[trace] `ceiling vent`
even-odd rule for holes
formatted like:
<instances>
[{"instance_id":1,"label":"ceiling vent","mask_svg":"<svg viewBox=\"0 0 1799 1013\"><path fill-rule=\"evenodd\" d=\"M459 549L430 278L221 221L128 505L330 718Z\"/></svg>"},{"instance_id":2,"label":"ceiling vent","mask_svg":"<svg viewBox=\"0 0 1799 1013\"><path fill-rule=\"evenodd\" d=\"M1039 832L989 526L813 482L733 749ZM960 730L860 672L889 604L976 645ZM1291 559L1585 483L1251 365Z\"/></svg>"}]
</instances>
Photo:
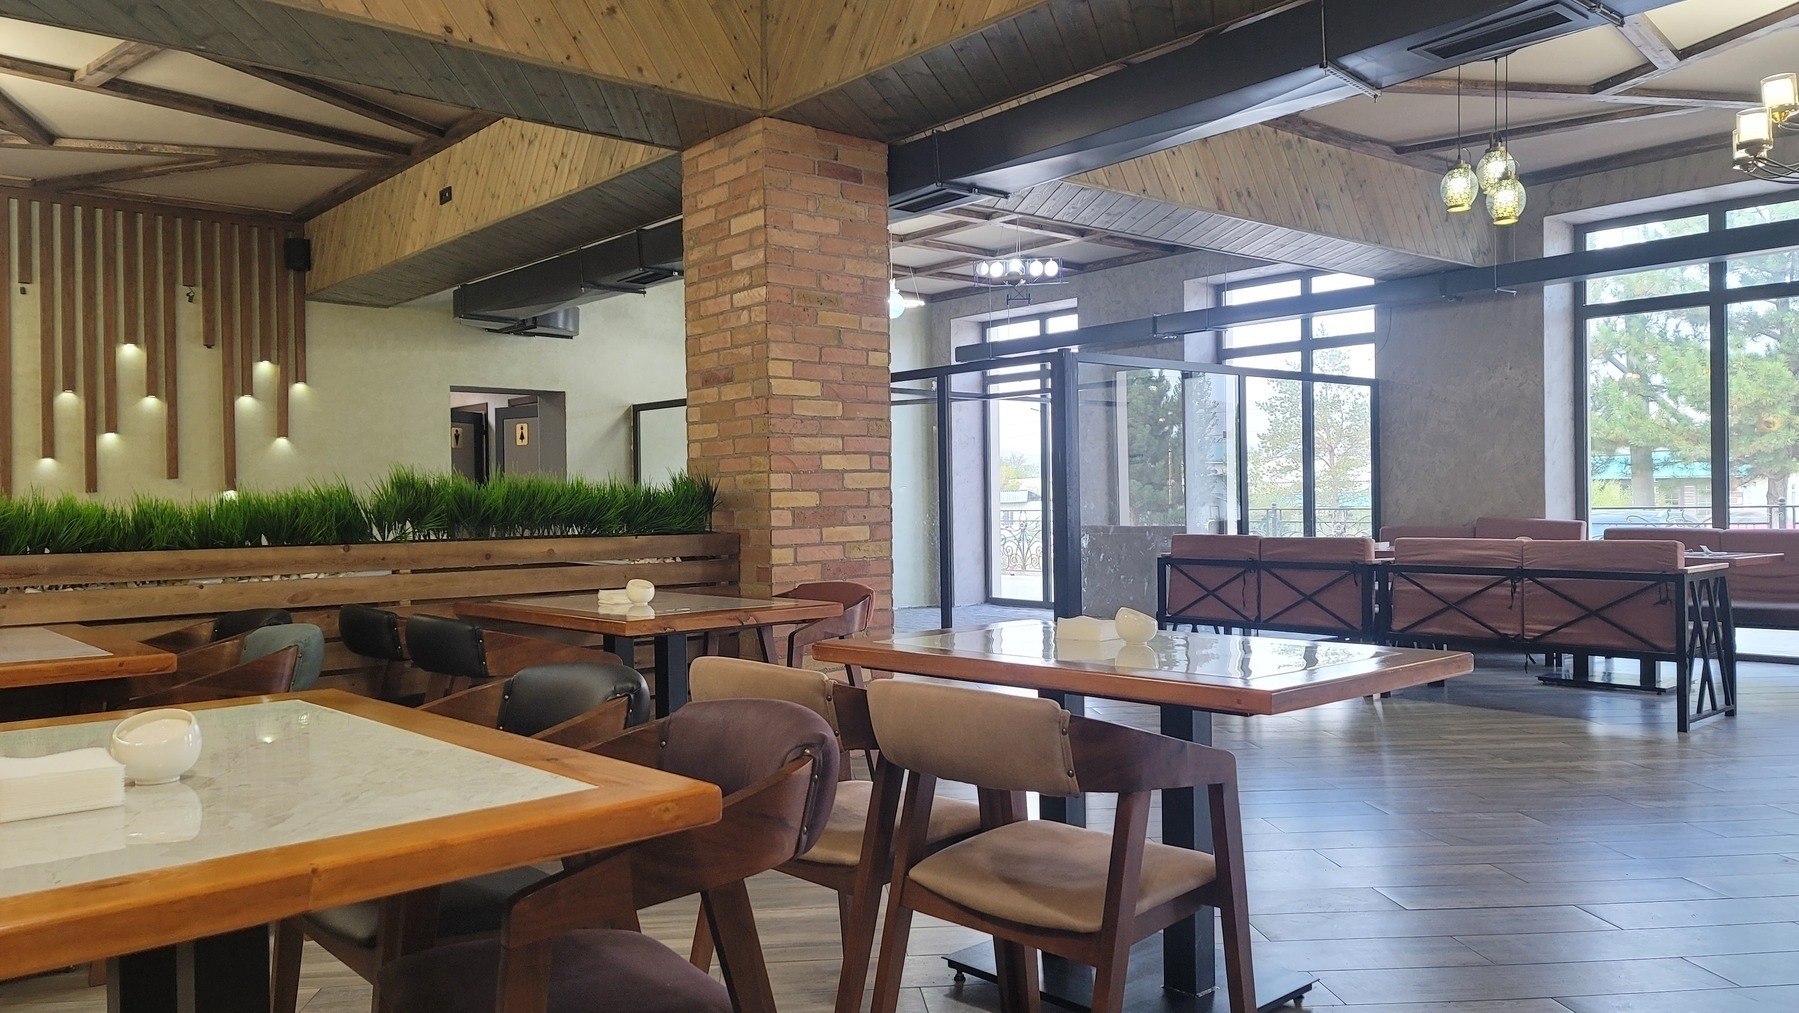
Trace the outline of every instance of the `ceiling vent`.
<instances>
[{"instance_id":1,"label":"ceiling vent","mask_svg":"<svg viewBox=\"0 0 1799 1013\"><path fill-rule=\"evenodd\" d=\"M1583 11L1561 2L1549 2L1508 12L1412 47L1411 51L1454 65L1502 56L1536 42L1556 37L1585 26L1592 18Z\"/></svg>"},{"instance_id":2,"label":"ceiling vent","mask_svg":"<svg viewBox=\"0 0 1799 1013\"><path fill-rule=\"evenodd\" d=\"M624 234L559 256L458 287L453 295L453 312L457 321L495 333L540 336L572 337L578 332L578 305L617 294L642 294L652 285L681 275L683 257L681 224L678 220Z\"/></svg>"}]
</instances>

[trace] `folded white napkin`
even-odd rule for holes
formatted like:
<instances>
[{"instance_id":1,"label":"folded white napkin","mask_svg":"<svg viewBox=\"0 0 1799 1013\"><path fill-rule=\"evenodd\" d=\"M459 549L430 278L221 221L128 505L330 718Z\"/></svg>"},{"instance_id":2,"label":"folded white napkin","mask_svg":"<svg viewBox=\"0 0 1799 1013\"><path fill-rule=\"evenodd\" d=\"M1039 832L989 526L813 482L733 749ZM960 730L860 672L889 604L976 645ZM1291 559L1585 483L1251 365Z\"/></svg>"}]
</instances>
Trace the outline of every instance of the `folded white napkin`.
<instances>
[{"instance_id":1,"label":"folded white napkin","mask_svg":"<svg viewBox=\"0 0 1799 1013\"><path fill-rule=\"evenodd\" d=\"M105 749L95 747L30 758L0 757L0 823L123 805L124 767L112 758Z\"/></svg>"},{"instance_id":2,"label":"folded white napkin","mask_svg":"<svg viewBox=\"0 0 1799 1013\"><path fill-rule=\"evenodd\" d=\"M1058 641L1074 641L1097 642L1120 639L1113 620L1103 620L1086 616L1079 616L1070 618L1059 618L1056 622L1056 637Z\"/></svg>"}]
</instances>

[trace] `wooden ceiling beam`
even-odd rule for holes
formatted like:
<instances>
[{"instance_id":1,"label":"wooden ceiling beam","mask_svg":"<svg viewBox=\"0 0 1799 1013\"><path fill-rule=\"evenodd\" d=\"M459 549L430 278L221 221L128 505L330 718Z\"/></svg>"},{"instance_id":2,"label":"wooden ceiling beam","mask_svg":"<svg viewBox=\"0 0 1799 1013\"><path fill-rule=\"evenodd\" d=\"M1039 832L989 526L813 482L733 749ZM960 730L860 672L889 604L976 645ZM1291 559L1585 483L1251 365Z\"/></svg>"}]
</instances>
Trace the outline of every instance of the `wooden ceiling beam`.
<instances>
[{"instance_id":1,"label":"wooden ceiling beam","mask_svg":"<svg viewBox=\"0 0 1799 1013\"><path fill-rule=\"evenodd\" d=\"M1402 154L1392 145L1373 137L1341 129L1296 115L1292 115L1268 121L1265 125L1281 131L1383 159L1433 172L1444 172L1449 166L1449 160L1422 154Z\"/></svg>"},{"instance_id":2,"label":"wooden ceiling beam","mask_svg":"<svg viewBox=\"0 0 1799 1013\"><path fill-rule=\"evenodd\" d=\"M973 206L943 210L935 213L965 218L978 223L1002 225L1047 236L1058 237L1062 241L1076 241L1162 255L1190 252L1192 248L1066 224L1049 219L1011 211L985 210Z\"/></svg>"},{"instance_id":3,"label":"wooden ceiling beam","mask_svg":"<svg viewBox=\"0 0 1799 1013\"><path fill-rule=\"evenodd\" d=\"M900 245L955 235L976 227L980 223L969 221L955 221L907 233L903 233L889 230L892 244Z\"/></svg>"},{"instance_id":4,"label":"wooden ceiling beam","mask_svg":"<svg viewBox=\"0 0 1799 1013\"><path fill-rule=\"evenodd\" d=\"M1626 19L1625 36L1643 52L1649 62L1595 84L1592 89L1598 94L1612 94L1636 89L1683 66L1696 59L1718 56L1763 38L1772 33L1799 24L1799 3L1794 3L1675 51L1672 62L1662 61L1641 46L1629 28L1631 21L1642 21L1640 16ZM1653 32L1654 28L1645 21L1644 25Z\"/></svg>"},{"instance_id":5,"label":"wooden ceiling beam","mask_svg":"<svg viewBox=\"0 0 1799 1013\"><path fill-rule=\"evenodd\" d=\"M441 138L445 132L444 128L334 85L295 74L235 61L222 61L221 65L236 71L385 125L424 138Z\"/></svg>"},{"instance_id":6,"label":"wooden ceiling beam","mask_svg":"<svg viewBox=\"0 0 1799 1013\"><path fill-rule=\"evenodd\" d=\"M1758 95L1667 89L1634 89L1628 92L1598 93L1591 86L1522 82L1512 82L1509 93L1517 98L1636 105L1685 106L1695 108L1737 109L1760 100ZM1454 95L1457 89L1454 79L1422 78L1383 89L1388 94ZM1464 96L1491 97L1501 90L1496 83L1483 81L1464 81L1461 91Z\"/></svg>"},{"instance_id":7,"label":"wooden ceiling beam","mask_svg":"<svg viewBox=\"0 0 1799 1013\"><path fill-rule=\"evenodd\" d=\"M1695 110L1685 107L1642 106L1638 107L1623 107L1585 116L1514 126L1502 131L1504 138L1511 139L1556 134L1602 124L1630 120L1656 119L1690 114ZM1452 149L1465 145L1477 146L1490 137L1490 131L1394 145L1393 149L1401 155Z\"/></svg>"},{"instance_id":8,"label":"wooden ceiling beam","mask_svg":"<svg viewBox=\"0 0 1799 1013\"><path fill-rule=\"evenodd\" d=\"M207 170L233 164L223 159L196 158L131 166L34 180L31 185L36 188L57 191L76 191L120 183Z\"/></svg>"},{"instance_id":9,"label":"wooden ceiling beam","mask_svg":"<svg viewBox=\"0 0 1799 1013\"><path fill-rule=\"evenodd\" d=\"M21 136L0 136L0 147L7 147L117 155L144 155L212 159L242 163L278 164L325 168L370 169L391 166L395 160L378 155L329 152L315 152L156 142L124 141L104 139L57 137L51 145L39 144Z\"/></svg>"},{"instance_id":10,"label":"wooden ceiling beam","mask_svg":"<svg viewBox=\"0 0 1799 1013\"><path fill-rule=\"evenodd\" d=\"M0 91L0 126L35 144L46 146L53 144L56 139L55 135L29 112L15 102L8 96Z\"/></svg>"},{"instance_id":11,"label":"wooden ceiling beam","mask_svg":"<svg viewBox=\"0 0 1799 1013\"><path fill-rule=\"evenodd\" d=\"M96 88L132 69L162 51L160 47L138 42L122 42L74 73L72 79L75 84L90 88Z\"/></svg>"},{"instance_id":12,"label":"wooden ceiling beam","mask_svg":"<svg viewBox=\"0 0 1799 1013\"><path fill-rule=\"evenodd\" d=\"M1042 249L1071 241L1060 237L1042 236L1034 240L1022 241L1009 250L993 250L962 244L953 243L932 239L903 241L895 245L959 254L974 258L969 264L981 260L1003 259L1013 255Z\"/></svg>"},{"instance_id":13,"label":"wooden ceiling beam","mask_svg":"<svg viewBox=\"0 0 1799 1013\"><path fill-rule=\"evenodd\" d=\"M439 153L479 131L498 122L500 118L488 113L478 112L469 114L450 127L443 136L422 141L408 159L388 162L327 191L292 213L291 217L297 221L307 221L345 202Z\"/></svg>"},{"instance_id":14,"label":"wooden ceiling beam","mask_svg":"<svg viewBox=\"0 0 1799 1013\"><path fill-rule=\"evenodd\" d=\"M1644 15L1639 14L1626 17L1619 30L1653 68L1665 70L1680 64L1682 57L1676 47L1658 27Z\"/></svg>"},{"instance_id":15,"label":"wooden ceiling beam","mask_svg":"<svg viewBox=\"0 0 1799 1013\"><path fill-rule=\"evenodd\" d=\"M156 107L264 129L325 143L400 157L411 155L413 144L317 124L224 102L115 78L96 88L85 87L74 80L75 72L63 67L12 56L0 56L0 73L117 97Z\"/></svg>"}]
</instances>

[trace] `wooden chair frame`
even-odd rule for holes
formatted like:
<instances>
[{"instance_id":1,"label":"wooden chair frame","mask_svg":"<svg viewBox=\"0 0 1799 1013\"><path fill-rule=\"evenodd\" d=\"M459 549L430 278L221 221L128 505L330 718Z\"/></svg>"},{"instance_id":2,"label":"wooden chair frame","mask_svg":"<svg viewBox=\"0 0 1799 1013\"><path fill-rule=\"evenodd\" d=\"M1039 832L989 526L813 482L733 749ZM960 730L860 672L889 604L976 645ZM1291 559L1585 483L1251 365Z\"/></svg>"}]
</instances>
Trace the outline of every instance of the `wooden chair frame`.
<instances>
[{"instance_id":1,"label":"wooden chair frame","mask_svg":"<svg viewBox=\"0 0 1799 1013\"><path fill-rule=\"evenodd\" d=\"M1116 1013L1122 1008L1130 948L1136 942L1209 906L1221 911L1231 1013L1255 1013L1254 981L1235 758L1228 752L1114 724L1070 716L1069 737L1077 778L1084 791L1119 794L1101 928L1092 934L1055 931L995 918L943 897L913 882L909 872L926 856L924 845L937 777L914 770L907 776L872 1008L875 1013L893 1013L896 1007L913 912L922 912L993 935L1003 1011L1039 1013L1038 949L1095 967L1093 1013ZM1152 791L1206 786L1211 816L1216 873L1212 882L1139 915L1135 912ZM984 831L1025 819L1023 793L979 788Z\"/></svg>"}]
</instances>

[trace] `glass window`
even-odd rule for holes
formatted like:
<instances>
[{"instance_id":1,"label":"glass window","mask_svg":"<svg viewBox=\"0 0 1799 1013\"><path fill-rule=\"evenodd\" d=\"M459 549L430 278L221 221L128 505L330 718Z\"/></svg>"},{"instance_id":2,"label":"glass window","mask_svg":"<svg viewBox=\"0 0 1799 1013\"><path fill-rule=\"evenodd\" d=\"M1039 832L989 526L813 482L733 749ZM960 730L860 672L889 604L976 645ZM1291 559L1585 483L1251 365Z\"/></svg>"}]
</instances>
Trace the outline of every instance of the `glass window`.
<instances>
[{"instance_id":1,"label":"glass window","mask_svg":"<svg viewBox=\"0 0 1799 1013\"><path fill-rule=\"evenodd\" d=\"M1331 348L1317 349L1313 354L1313 372L1321 374L1373 378L1375 374L1375 352L1373 344L1357 344Z\"/></svg>"},{"instance_id":2,"label":"glass window","mask_svg":"<svg viewBox=\"0 0 1799 1013\"><path fill-rule=\"evenodd\" d=\"M1323 339L1373 333L1375 329L1375 310L1371 307L1338 313L1316 315L1312 317L1312 338Z\"/></svg>"},{"instance_id":3,"label":"glass window","mask_svg":"<svg viewBox=\"0 0 1799 1013\"><path fill-rule=\"evenodd\" d=\"M1235 357L1228 358L1229 365L1248 368L1292 371L1296 372L1301 370L1302 353L1298 351Z\"/></svg>"},{"instance_id":4,"label":"glass window","mask_svg":"<svg viewBox=\"0 0 1799 1013\"><path fill-rule=\"evenodd\" d=\"M984 333L986 341L997 341L1021 338L1037 337L1042 334L1042 320L1035 318L1025 320L991 323L986 326Z\"/></svg>"},{"instance_id":5,"label":"glass window","mask_svg":"<svg viewBox=\"0 0 1799 1013\"><path fill-rule=\"evenodd\" d=\"M1328 274L1314 277L1311 281L1311 290L1316 293L1329 292L1368 286L1375 282L1372 278L1347 274Z\"/></svg>"},{"instance_id":6,"label":"glass window","mask_svg":"<svg viewBox=\"0 0 1799 1013\"><path fill-rule=\"evenodd\" d=\"M1297 297L1303 293L1303 280L1298 277L1273 281L1229 286L1225 291L1224 304L1229 305L1239 305L1276 299Z\"/></svg>"},{"instance_id":7,"label":"glass window","mask_svg":"<svg viewBox=\"0 0 1799 1013\"><path fill-rule=\"evenodd\" d=\"M1729 340L1729 510L1731 527L1766 527L1791 526L1785 509L1796 501L1795 476L1799 474L1799 315L1799 298L1734 303L1728 312Z\"/></svg>"},{"instance_id":8,"label":"glass window","mask_svg":"<svg viewBox=\"0 0 1799 1013\"><path fill-rule=\"evenodd\" d=\"M1320 382L1313 385L1314 531L1319 536L1373 536L1372 498L1372 389L1366 385Z\"/></svg>"},{"instance_id":9,"label":"glass window","mask_svg":"<svg viewBox=\"0 0 1799 1013\"><path fill-rule=\"evenodd\" d=\"M1045 332L1050 334L1061 333L1078 329L1079 325L1079 318L1077 313L1067 313L1050 316L1045 322Z\"/></svg>"},{"instance_id":10,"label":"glass window","mask_svg":"<svg viewBox=\"0 0 1799 1013\"><path fill-rule=\"evenodd\" d=\"M1304 333L1303 322L1297 318L1288 320L1270 321L1228 328L1224 332L1225 348L1233 348L1301 341Z\"/></svg>"},{"instance_id":11,"label":"glass window","mask_svg":"<svg viewBox=\"0 0 1799 1013\"><path fill-rule=\"evenodd\" d=\"M1586 300L1592 304L1603 304L1707 291L1709 284L1709 271L1704 263L1590 280L1586 287ZM1595 231L1586 235L1586 250L1606 249L1679 236L1708 232L1708 215L1698 215L1684 218L1637 224Z\"/></svg>"},{"instance_id":12,"label":"glass window","mask_svg":"<svg viewBox=\"0 0 1799 1013\"><path fill-rule=\"evenodd\" d=\"M1783 252L1733 260L1727 264L1726 283L1729 288L1738 288L1799 283L1799 251ZM1726 216L1727 227L1764 224L1799 219L1799 200L1785 203L1730 211Z\"/></svg>"},{"instance_id":13,"label":"glass window","mask_svg":"<svg viewBox=\"0 0 1799 1013\"><path fill-rule=\"evenodd\" d=\"M1296 536L1304 534L1303 489L1305 467L1302 381L1252 377L1245 380L1247 509L1250 533L1266 536Z\"/></svg>"},{"instance_id":14,"label":"glass window","mask_svg":"<svg viewBox=\"0 0 1799 1013\"><path fill-rule=\"evenodd\" d=\"M1711 446L1709 310L1697 308L1595 318L1588 322L1589 488L1591 518L1596 526L1651 524L1704 525L1711 521Z\"/></svg>"}]
</instances>

